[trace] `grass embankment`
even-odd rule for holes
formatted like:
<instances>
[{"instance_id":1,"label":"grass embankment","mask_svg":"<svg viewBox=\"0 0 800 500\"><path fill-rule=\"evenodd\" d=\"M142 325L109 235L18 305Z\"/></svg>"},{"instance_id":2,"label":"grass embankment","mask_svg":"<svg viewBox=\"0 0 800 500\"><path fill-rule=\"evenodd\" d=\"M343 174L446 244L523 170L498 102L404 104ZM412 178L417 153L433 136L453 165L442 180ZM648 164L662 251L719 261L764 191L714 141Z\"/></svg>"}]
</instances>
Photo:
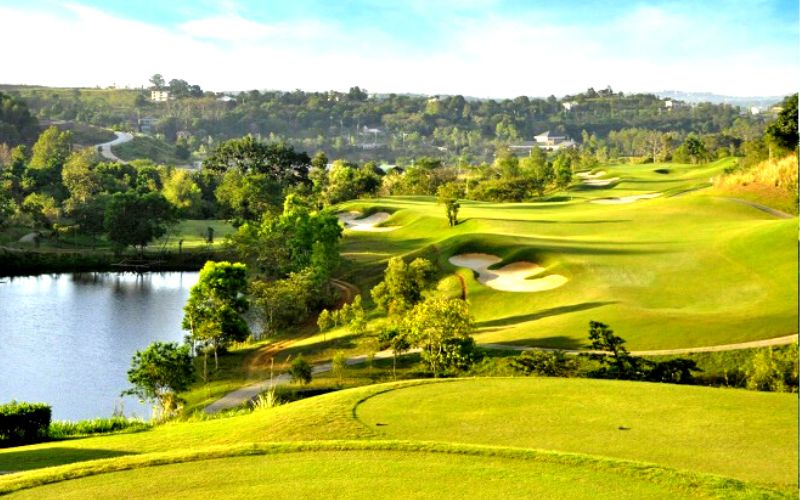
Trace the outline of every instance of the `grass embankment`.
<instances>
[{"instance_id":1,"label":"grass embankment","mask_svg":"<svg viewBox=\"0 0 800 500\"><path fill-rule=\"evenodd\" d=\"M346 390L240 416L198 422L166 424L145 432L81 439L0 450L0 470L7 471L67 466L0 477L0 491L73 477L158 464L245 455L271 455L279 451L305 452L294 456L230 459L114 474L55 485L46 490L31 489L30 493L52 495L96 487L112 496L131 481L171 477L170 483L183 487L198 474L240 466L242 473L216 484L230 484L231 494L263 488L280 476L263 471L294 467L299 482L320 473L359 490L366 480L359 471L380 467L402 484L431 483L432 492L445 490L451 483L464 482L466 488L480 487L457 470L473 470L484 464L502 489L508 479L525 491L569 491L572 480L583 475L587 480L574 488L593 485L603 492L615 482L646 495L662 496L665 487L677 495L724 496L756 493L755 483L787 490L796 484L796 404L793 395L613 381L526 378L522 379L472 379L432 382L401 382ZM311 485L280 481L287 491L312 492ZM723 474L752 484L711 477L703 473ZM217 487L205 479L197 485L212 489ZM347 474L352 460L352 484L341 475ZM525 466L532 475L516 475ZM456 455L440 459L438 452ZM509 459L526 461L517 467ZM659 465L631 464L635 460ZM515 473L501 474L503 466ZM212 473L218 479L229 475Z\"/></svg>"},{"instance_id":2,"label":"grass embankment","mask_svg":"<svg viewBox=\"0 0 800 500\"><path fill-rule=\"evenodd\" d=\"M58 239L42 238L40 248L33 248L32 244L17 241L21 235L27 233L29 229L7 228L0 237L0 276L13 276L45 273L107 271L117 269L112 265L126 258L138 259L138 254L131 249L122 255L115 255L109 243L103 239L93 242L87 238L76 240L70 237ZM145 248L145 258L155 261L151 266L151 270L162 271L199 270L207 259L225 256L225 236L235 231L227 221L215 220L182 220L162 238L153 242ZM206 243L207 226L214 228L214 242L210 245ZM178 252L179 240L183 240L182 252Z\"/></svg>"},{"instance_id":3,"label":"grass embankment","mask_svg":"<svg viewBox=\"0 0 800 500\"><path fill-rule=\"evenodd\" d=\"M130 161L138 159L147 159L157 164L165 164L169 165L184 164L189 160L181 160L176 157L176 150L175 146L154 137L146 136L135 136L131 141L111 147L113 154L125 161Z\"/></svg>"},{"instance_id":4,"label":"grass embankment","mask_svg":"<svg viewBox=\"0 0 800 500\"><path fill-rule=\"evenodd\" d=\"M720 175L714 179L714 191L720 195L739 198L779 210L791 214L798 215L798 160L797 155L793 154L780 159L766 160L746 170L738 170L726 175Z\"/></svg>"},{"instance_id":5,"label":"grass embankment","mask_svg":"<svg viewBox=\"0 0 800 500\"><path fill-rule=\"evenodd\" d=\"M780 219L747 205L692 189L710 186L710 179L734 161L730 159L703 166L673 165L626 165L605 167L606 177L621 178L613 187L577 185L563 195L570 201L504 204L463 201L458 227L448 228L444 210L431 197L399 197L347 203L342 208L347 210L380 206L395 212L387 224L403 226L395 231L380 233L347 232L342 253L347 261L346 277L366 292L379 281L388 258L397 255L409 257L419 255L434 259L446 275L455 271L463 277L478 329L477 341L563 348L584 347L588 321L595 320L610 324L633 350L665 349L734 343L783 336L797 331L797 276L796 219ZM544 274L561 274L569 279L563 287L536 293L501 292L478 283L472 271L450 265L448 257L465 252L486 252L505 259L497 267L523 259L546 267ZM658 198L622 204L602 205L589 203L600 198L622 197L646 193L661 193Z\"/></svg>"}]
</instances>

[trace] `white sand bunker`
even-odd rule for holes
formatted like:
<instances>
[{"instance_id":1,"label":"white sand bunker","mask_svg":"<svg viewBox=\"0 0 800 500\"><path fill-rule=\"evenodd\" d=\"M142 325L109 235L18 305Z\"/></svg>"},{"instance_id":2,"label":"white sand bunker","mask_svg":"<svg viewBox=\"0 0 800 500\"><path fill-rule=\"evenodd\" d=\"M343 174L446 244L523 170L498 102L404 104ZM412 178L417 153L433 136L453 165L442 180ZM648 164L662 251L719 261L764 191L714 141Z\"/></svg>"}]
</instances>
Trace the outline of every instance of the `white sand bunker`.
<instances>
[{"instance_id":1,"label":"white sand bunker","mask_svg":"<svg viewBox=\"0 0 800 500\"><path fill-rule=\"evenodd\" d=\"M615 176L614 178L604 179L588 179L581 181L585 185L595 187L607 186L619 181L621 179Z\"/></svg>"},{"instance_id":2,"label":"white sand bunker","mask_svg":"<svg viewBox=\"0 0 800 500\"><path fill-rule=\"evenodd\" d=\"M634 195L624 197L612 198L601 198L589 201L592 203L601 204L622 204L631 203L639 200L646 199L650 199L655 198L661 196L661 193L646 193L648 194Z\"/></svg>"},{"instance_id":3,"label":"white sand bunker","mask_svg":"<svg viewBox=\"0 0 800 500\"><path fill-rule=\"evenodd\" d=\"M494 255L479 253L468 253L450 257L449 262L455 266L469 268L479 273L478 282L500 291L517 292L537 292L549 290L563 286L568 280L565 276L555 274L536 279L526 279L546 271L545 268L531 262L519 261L505 266L499 269L488 269L489 267L502 261L502 259Z\"/></svg>"},{"instance_id":4,"label":"white sand bunker","mask_svg":"<svg viewBox=\"0 0 800 500\"><path fill-rule=\"evenodd\" d=\"M367 217L361 218L361 213L352 211L337 214L338 219L343 223L345 227L354 231L377 232L382 232L391 231L399 228L401 226L381 227L375 227L390 218L390 214L386 212L377 212Z\"/></svg>"},{"instance_id":5,"label":"white sand bunker","mask_svg":"<svg viewBox=\"0 0 800 500\"><path fill-rule=\"evenodd\" d=\"M582 179L582 183L587 186L598 187L607 186L613 184L621 179L617 177L606 179L599 179L607 173L604 171L599 171L594 173L584 172L577 173L576 176L580 179Z\"/></svg>"},{"instance_id":6,"label":"white sand bunker","mask_svg":"<svg viewBox=\"0 0 800 500\"><path fill-rule=\"evenodd\" d=\"M605 175L606 175L606 171L599 171L594 173L584 172L580 172L576 174L577 177L581 179L596 179Z\"/></svg>"}]
</instances>

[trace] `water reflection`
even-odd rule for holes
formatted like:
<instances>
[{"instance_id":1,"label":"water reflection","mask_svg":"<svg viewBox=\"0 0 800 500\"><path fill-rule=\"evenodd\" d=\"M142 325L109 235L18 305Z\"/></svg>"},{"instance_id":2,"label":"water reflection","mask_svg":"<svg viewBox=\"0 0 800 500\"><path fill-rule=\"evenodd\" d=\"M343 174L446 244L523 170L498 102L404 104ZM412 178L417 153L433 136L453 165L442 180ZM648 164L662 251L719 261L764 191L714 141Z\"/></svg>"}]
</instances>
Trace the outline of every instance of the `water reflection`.
<instances>
[{"instance_id":1,"label":"water reflection","mask_svg":"<svg viewBox=\"0 0 800 500\"><path fill-rule=\"evenodd\" d=\"M128 386L126 375L133 353L155 340L182 341L185 332L180 329L182 310L191 286L197 281L197 273L78 273L6 279L0 286L0 341L4 347L0 352L0 402L12 399L47 402L53 405L54 419L76 419L110 415L116 406L123 403L126 413L147 417L150 410L131 398L119 401L119 393Z\"/></svg>"}]
</instances>

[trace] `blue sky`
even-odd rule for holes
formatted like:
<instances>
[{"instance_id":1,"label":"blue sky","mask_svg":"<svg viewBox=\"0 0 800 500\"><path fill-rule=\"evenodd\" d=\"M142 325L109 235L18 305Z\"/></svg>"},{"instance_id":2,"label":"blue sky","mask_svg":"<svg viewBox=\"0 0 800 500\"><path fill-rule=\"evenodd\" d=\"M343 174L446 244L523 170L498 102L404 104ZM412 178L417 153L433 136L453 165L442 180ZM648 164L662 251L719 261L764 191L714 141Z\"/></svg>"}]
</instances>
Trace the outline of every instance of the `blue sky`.
<instances>
[{"instance_id":1,"label":"blue sky","mask_svg":"<svg viewBox=\"0 0 800 500\"><path fill-rule=\"evenodd\" d=\"M800 83L798 1L601 1L439 0L278 1L202 0L193 2L76 0L67 3L50 0L0 1L0 46L7 47L0 83L143 86L151 74L158 72L168 78L182 78L212 90L280 89L343 90L356 84L376 92L409 92L500 97L561 95L608 85L627 92L668 90L705 91L734 95L778 95L795 91Z\"/></svg>"}]
</instances>

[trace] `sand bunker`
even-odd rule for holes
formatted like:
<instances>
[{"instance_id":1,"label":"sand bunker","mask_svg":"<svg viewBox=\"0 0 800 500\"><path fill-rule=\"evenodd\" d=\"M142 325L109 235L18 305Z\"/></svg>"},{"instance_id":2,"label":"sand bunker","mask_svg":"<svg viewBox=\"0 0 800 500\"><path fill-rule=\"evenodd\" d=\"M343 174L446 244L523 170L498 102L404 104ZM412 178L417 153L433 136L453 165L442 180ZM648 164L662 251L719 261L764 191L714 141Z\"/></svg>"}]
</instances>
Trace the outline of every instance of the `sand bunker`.
<instances>
[{"instance_id":1,"label":"sand bunker","mask_svg":"<svg viewBox=\"0 0 800 500\"><path fill-rule=\"evenodd\" d=\"M606 175L606 171L599 171L594 173L584 172L577 173L576 176L581 179L596 179L605 175Z\"/></svg>"},{"instance_id":2,"label":"sand bunker","mask_svg":"<svg viewBox=\"0 0 800 500\"><path fill-rule=\"evenodd\" d=\"M401 226L381 227L375 227L389 219L391 215L385 212L377 212L367 217L361 218L361 213L357 212L346 212L337 214L338 219L343 223L345 227L354 231L377 232L382 232L391 231L399 228Z\"/></svg>"},{"instance_id":3,"label":"sand bunker","mask_svg":"<svg viewBox=\"0 0 800 500\"><path fill-rule=\"evenodd\" d=\"M602 198L591 200L591 203L602 204L622 204L631 203L639 200L646 199L650 199L655 198L661 196L661 193L649 193L647 194L637 195L633 195L625 197L613 198Z\"/></svg>"},{"instance_id":4,"label":"sand bunker","mask_svg":"<svg viewBox=\"0 0 800 500\"><path fill-rule=\"evenodd\" d=\"M488 269L489 267L502 261L499 257L493 255L480 253L468 253L450 257L449 262L455 266L468 268L478 272L478 282L497 290L512 292L537 292L549 290L560 287L568 281L566 277L554 274L535 279L525 279L543 273L546 269L531 262L521 261L515 262L498 269Z\"/></svg>"},{"instance_id":5,"label":"sand bunker","mask_svg":"<svg viewBox=\"0 0 800 500\"><path fill-rule=\"evenodd\" d=\"M604 179L587 179L582 181L583 184L587 186L598 187L607 186L619 181L621 179L615 176L614 178Z\"/></svg>"},{"instance_id":6,"label":"sand bunker","mask_svg":"<svg viewBox=\"0 0 800 500\"><path fill-rule=\"evenodd\" d=\"M604 171L599 171L594 173L582 172L576 174L576 178L577 177L582 180L582 184L587 186L596 187L600 187L607 186L619 181L621 179L617 177L606 179L599 179L607 173Z\"/></svg>"}]
</instances>

